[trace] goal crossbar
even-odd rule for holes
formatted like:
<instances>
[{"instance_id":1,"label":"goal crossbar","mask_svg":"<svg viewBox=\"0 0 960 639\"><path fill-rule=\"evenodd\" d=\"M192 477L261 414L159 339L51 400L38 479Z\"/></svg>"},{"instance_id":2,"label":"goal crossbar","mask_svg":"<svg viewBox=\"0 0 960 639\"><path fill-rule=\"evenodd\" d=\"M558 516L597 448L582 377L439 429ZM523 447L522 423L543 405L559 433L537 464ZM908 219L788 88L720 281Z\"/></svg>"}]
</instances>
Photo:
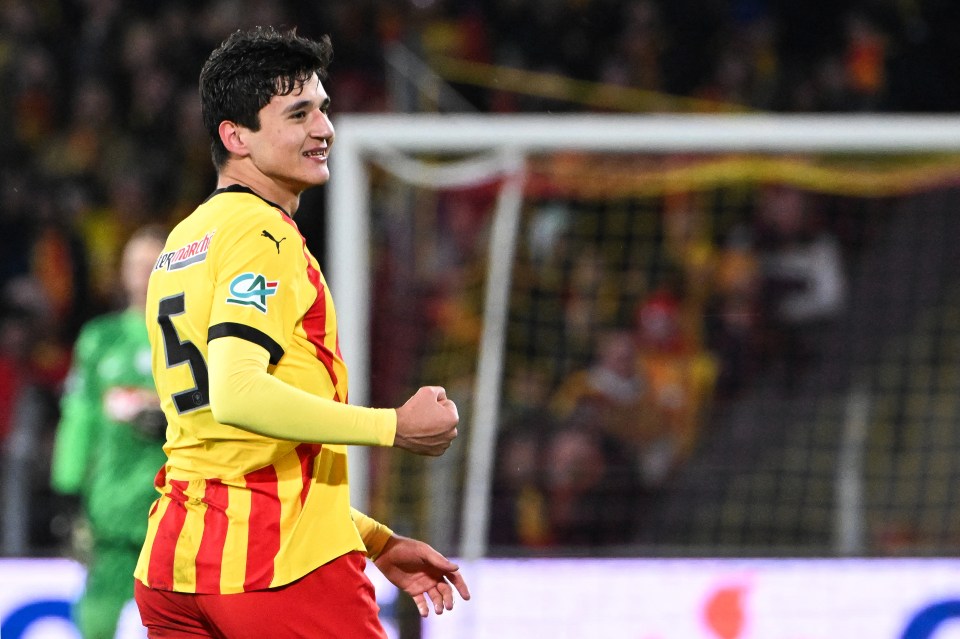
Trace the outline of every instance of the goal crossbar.
<instances>
[{"instance_id":1,"label":"goal crossbar","mask_svg":"<svg viewBox=\"0 0 960 639\"><path fill-rule=\"evenodd\" d=\"M462 115L347 115L337 119L336 159L347 143L360 153L382 148L424 152L466 152L512 145L529 151L576 150L657 152L697 151L702 152L741 151L748 152L858 151L919 152L960 150L960 117L951 115L781 115L725 114L721 115L514 115L506 116Z\"/></svg>"}]
</instances>

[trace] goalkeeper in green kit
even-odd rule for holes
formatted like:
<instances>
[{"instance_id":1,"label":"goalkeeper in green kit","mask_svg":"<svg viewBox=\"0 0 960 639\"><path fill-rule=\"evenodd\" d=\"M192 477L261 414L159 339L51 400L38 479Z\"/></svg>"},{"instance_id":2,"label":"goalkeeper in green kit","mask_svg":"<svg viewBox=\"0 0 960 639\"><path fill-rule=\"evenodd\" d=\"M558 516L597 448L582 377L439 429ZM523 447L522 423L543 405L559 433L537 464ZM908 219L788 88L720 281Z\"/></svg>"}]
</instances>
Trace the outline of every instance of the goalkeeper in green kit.
<instances>
[{"instance_id":1,"label":"goalkeeper in green kit","mask_svg":"<svg viewBox=\"0 0 960 639\"><path fill-rule=\"evenodd\" d=\"M113 639L122 607L133 598L133 573L145 535L148 509L157 496L152 481L167 459L162 448L166 427L151 373L150 350L144 315L147 281L165 240L165 231L153 226L142 228L133 235L124 248L120 271L128 308L98 317L85 324L77 339L70 373L61 403L61 415L54 446L51 483L56 492L79 496L93 546L86 551L88 574L84 592L71 614L84 639Z\"/></svg>"}]
</instances>

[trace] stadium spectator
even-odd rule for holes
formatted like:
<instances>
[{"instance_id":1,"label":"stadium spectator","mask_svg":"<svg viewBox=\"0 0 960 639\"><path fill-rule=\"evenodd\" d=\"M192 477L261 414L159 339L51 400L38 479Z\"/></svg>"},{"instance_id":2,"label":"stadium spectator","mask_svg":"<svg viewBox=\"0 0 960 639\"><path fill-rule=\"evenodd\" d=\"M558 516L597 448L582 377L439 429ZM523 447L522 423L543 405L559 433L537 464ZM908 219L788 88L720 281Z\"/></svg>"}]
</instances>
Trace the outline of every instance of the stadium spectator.
<instances>
[{"instance_id":1,"label":"stadium spectator","mask_svg":"<svg viewBox=\"0 0 960 639\"><path fill-rule=\"evenodd\" d=\"M489 542L494 547L522 547L530 549L545 548L554 543L548 510L547 496L543 480L545 468L543 457L544 444L556 429L547 410L530 410L512 419L505 420L498 440L496 461L491 491L491 502Z\"/></svg>"},{"instance_id":2,"label":"stadium spectator","mask_svg":"<svg viewBox=\"0 0 960 639\"><path fill-rule=\"evenodd\" d=\"M651 401L656 408L656 414L662 421L658 424L662 431L654 457L648 462L648 482L655 483L663 480L691 454L698 440L701 425L712 401L717 372L717 364L712 354L707 351L684 329L686 324L682 318L683 293L671 286L665 286L655 291L640 303L636 314L635 335L638 346L638 367L649 386Z\"/></svg>"},{"instance_id":3,"label":"stadium spectator","mask_svg":"<svg viewBox=\"0 0 960 639\"><path fill-rule=\"evenodd\" d=\"M623 454L629 468L622 469L626 477L634 474L644 477L653 485L659 483L659 470L657 459L662 446L660 441L664 436L665 416L659 413L659 406L653 402L652 389L640 368L636 341L632 332L627 330L609 330L599 337L593 363L587 368L575 371L566 377L553 394L549 408L558 421L564 422L573 419L577 413L590 414L594 420L587 424L581 415L579 422Z\"/></svg>"},{"instance_id":4,"label":"stadium spectator","mask_svg":"<svg viewBox=\"0 0 960 639\"><path fill-rule=\"evenodd\" d=\"M505 381L492 486L489 540L492 546L501 547L519 546L529 548L545 548L552 544L543 479L543 451L546 443L557 429L557 423L548 407L551 386L549 373L531 366L514 366L509 370Z\"/></svg>"},{"instance_id":5,"label":"stadium spectator","mask_svg":"<svg viewBox=\"0 0 960 639\"><path fill-rule=\"evenodd\" d=\"M733 398L752 381L756 379L763 366L766 354L763 310L759 259L755 253L752 238L738 230L730 234L718 251L713 288L704 313L705 346L717 359L716 399L721 401Z\"/></svg>"},{"instance_id":6,"label":"stadium spectator","mask_svg":"<svg viewBox=\"0 0 960 639\"><path fill-rule=\"evenodd\" d=\"M851 11L847 16L845 22L845 47L843 52L846 83L855 99L854 108L861 111L875 110L887 88L886 58L889 39L869 16L859 11Z\"/></svg>"},{"instance_id":7,"label":"stadium spectator","mask_svg":"<svg viewBox=\"0 0 960 639\"><path fill-rule=\"evenodd\" d=\"M768 340L775 353L780 356L786 388L791 389L802 372L815 356L810 340L815 338L817 330L837 316L845 304L847 283L842 248L839 240L814 209L810 194L792 187L769 185L759 192L755 220L756 250L760 259L763 294L764 314L768 319Z\"/></svg>"},{"instance_id":8,"label":"stadium spectator","mask_svg":"<svg viewBox=\"0 0 960 639\"><path fill-rule=\"evenodd\" d=\"M653 492L642 485L634 449L635 434L631 433L632 440L621 440L610 422L623 422L636 415L622 412L623 407L611 405L611 400L595 393L586 393L580 396L568 412L559 416L547 408L532 408L516 414L505 422L500 435L492 493L490 543L499 548L518 546L532 550L569 547L598 548L627 543L640 525Z\"/></svg>"},{"instance_id":9,"label":"stadium spectator","mask_svg":"<svg viewBox=\"0 0 960 639\"><path fill-rule=\"evenodd\" d=\"M617 318L618 299L626 283L626 277L622 280L615 276L608 257L602 248L591 243L569 242L562 245L565 263L561 265L562 277L560 281L563 319L561 348L555 353L558 373L565 374L590 364L601 332L614 324Z\"/></svg>"},{"instance_id":10,"label":"stadium spectator","mask_svg":"<svg viewBox=\"0 0 960 639\"><path fill-rule=\"evenodd\" d=\"M593 430L598 418L590 403L581 403L576 410L547 441L542 459L545 508L549 525L549 538L555 547L602 547L625 543L631 539L637 518L642 516L644 509L638 494L631 462L617 442Z\"/></svg>"}]
</instances>

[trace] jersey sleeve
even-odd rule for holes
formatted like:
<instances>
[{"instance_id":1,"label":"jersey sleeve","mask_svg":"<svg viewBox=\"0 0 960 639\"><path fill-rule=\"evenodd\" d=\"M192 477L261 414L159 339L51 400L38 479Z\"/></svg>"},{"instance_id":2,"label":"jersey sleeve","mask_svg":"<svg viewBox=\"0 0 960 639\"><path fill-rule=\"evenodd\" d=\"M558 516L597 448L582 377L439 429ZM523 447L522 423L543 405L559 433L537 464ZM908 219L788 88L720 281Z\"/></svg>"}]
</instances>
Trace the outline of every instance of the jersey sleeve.
<instances>
[{"instance_id":1,"label":"jersey sleeve","mask_svg":"<svg viewBox=\"0 0 960 639\"><path fill-rule=\"evenodd\" d=\"M351 507L351 514L355 525L363 541L368 556L371 560L375 560L379 556L387 542L394 533L390 528L368 516L355 508Z\"/></svg>"},{"instance_id":2,"label":"jersey sleeve","mask_svg":"<svg viewBox=\"0 0 960 639\"><path fill-rule=\"evenodd\" d=\"M51 485L58 493L75 494L80 491L88 470L90 458L103 416L101 393L97 380L96 369L99 345L98 331L89 324L81 332L75 344L73 360L67 380L65 392L61 399L61 417L56 431L51 466Z\"/></svg>"},{"instance_id":3,"label":"jersey sleeve","mask_svg":"<svg viewBox=\"0 0 960 639\"><path fill-rule=\"evenodd\" d=\"M267 353L246 341L229 336L209 342L210 392L211 409L217 421L272 438L315 443L389 446L393 445L396 431L396 411L392 409L379 409L350 405L312 395L279 380L267 372Z\"/></svg>"}]
</instances>

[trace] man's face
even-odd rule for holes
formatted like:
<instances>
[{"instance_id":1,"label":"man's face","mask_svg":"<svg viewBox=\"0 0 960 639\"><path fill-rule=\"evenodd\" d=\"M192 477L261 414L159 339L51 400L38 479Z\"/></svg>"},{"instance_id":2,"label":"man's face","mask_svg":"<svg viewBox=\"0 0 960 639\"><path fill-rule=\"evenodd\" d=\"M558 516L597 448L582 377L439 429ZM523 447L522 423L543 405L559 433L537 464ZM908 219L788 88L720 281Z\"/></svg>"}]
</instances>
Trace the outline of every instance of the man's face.
<instances>
[{"instance_id":1,"label":"man's face","mask_svg":"<svg viewBox=\"0 0 960 639\"><path fill-rule=\"evenodd\" d=\"M329 149L333 142L334 130L327 114L330 101L318 77L316 74L287 95L276 95L259 113L260 131L247 130L245 136L251 159L260 172L291 191L298 193L312 186L324 184L329 178L327 160Z\"/></svg>"}]
</instances>

